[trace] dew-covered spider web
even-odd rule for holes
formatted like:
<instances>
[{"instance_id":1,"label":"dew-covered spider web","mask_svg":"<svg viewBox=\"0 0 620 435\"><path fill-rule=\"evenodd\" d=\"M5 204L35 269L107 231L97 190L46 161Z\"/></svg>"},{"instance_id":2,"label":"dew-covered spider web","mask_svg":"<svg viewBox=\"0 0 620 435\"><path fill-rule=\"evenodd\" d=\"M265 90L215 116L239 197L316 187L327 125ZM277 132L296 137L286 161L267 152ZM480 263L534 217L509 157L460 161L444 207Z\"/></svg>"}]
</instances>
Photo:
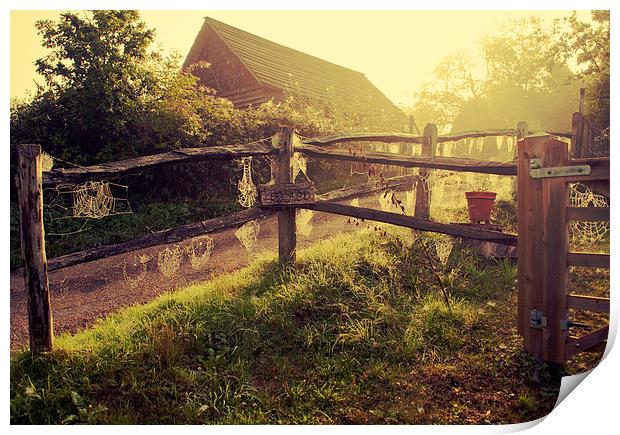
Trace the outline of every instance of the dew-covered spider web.
<instances>
[{"instance_id":1,"label":"dew-covered spider web","mask_svg":"<svg viewBox=\"0 0 620 435\"><path fill-rule=\"evenodd\" d=\"M434 241L435 248L437 256L440 261L445 267L448 259L452 251L453 247L452 239L448 236L438 234Z\"/></svg>"},{"instance_id":2,"label":"dew-covered spider web","mask_svg":"<svg viewBox=\"0 0 620 435\"><path fill-rule=\"evenodd\" d=\"M181 263L183 256L183 251L181 247L177 245L171 246L173 247L166 248L158 253L157 262L157 266L161 273L167 277L171 277L177 274L180 268Z\"/></svg>"},{"instance_id":3,"label":"dew-covered spider web","mask_svg":"<svg viewBox=\"0 0 620 435\"><path fill-rule=\"evenodd\" d=\"M115 197L112 193L111 186L115 186L126 191L128 187L103 181L89 181L76 186L72 189L73 199L73 217L81 217L97 219L113 215L132 213L128 199ZM119 203L125 204L119 208Z\"/></svg>"},{"instance_id":4,"label":"dew-covered spider web","mask_svg":"<svg viewBox=\"0 0 620 435\"><path fill-rule=\"evenodd\" d=\"M313 229L313 226L310 221L314 215L314 211L305 209L298 209L296 215L296 229L297 233L307 237L310 236Z\"/></svg>"},{"instance_id":5,"label":"dew-covered spider web","mask_svg":"<svg viewBox=\"0 0 620 435\"><path fill-rule=\"evenodd\" d=\"M260 230L260 224L255 220L246 223L237 229L234 234L237 238L242 244L247 251L252 251L256 244Z\"/></svg>"},{"instance_id":6,"label":"dew-covered spider web","mask_svg":"<svg viewBox=\"0 0 620 435\"><path fill-rule=\"evenodd\" d=\"M572 246L581 248L588 247L604 242L610 230L610 225L609 221L570 221L569 226L570 241ZM609 199L602 195L595 193L588 187L580 183L574 183L569 186L569 199L571 207L609 207Z\"/></svg>"},{"instance_id":7,"label":"dew-covered spider web","mask_svg":"<svg viewBox=\"0 0 620 435\"><path fill-rule=\"evenodd\" d=\"M201 237L192 239L185 247L185 251L188 256L193 269L203 269L209 261L213 248L213 239L208 236L203 236Z\"/></svg>"},{"instance_id":8,"label":"dew-covered spider web","mask_svg":"<svg viewBox=\"0 0 620 435\"><path fill-rule=\"evenodd\" d=\"M242 179L238 183L238 188L239 192L238 197L238 202L242 207L249 208L255 205L257 198L257 189L252 179L252 157L245 157L241 159L241 164L243 168L243 172Z\"/></svg>"},{"instance_id":9,"label":"dew-covered spider web","mask_svg":"<svg viewBox=\"0 0 620 435\"><path fill-rule=\"evenodd\" d=\"M52 156L45 152L41 152L42 160L42 171L44 172L48 172L52 170L54 165L54 160Z\"/></svg>"},{"instance_id":10,"label":"dew-covered spider web","mask_svg":"<svg viewBox=\"0 0 620 435\"><path fill-rule=\"evenodd\" d=\"M300 172L304 174L305 178L309 180L307 173L307 160L305 156L301 153L295 151L291 160L292 168L292 178L293 182L295 181Z\"/></svg>"},{"instance_id":11,"label":"dew-covered spider web","mask_svg":"<svg viewBox=\"0 0 620 435\"><path fill-rule=\"evenodd\" d=\"M147 263L152 259L145 255L135 255L132 262L125 262L122 264L123 272L122 271L124 281L129 287L133 289L137 287L143 280L145 276L147 269Z\"/></svg>"}]
</instances>

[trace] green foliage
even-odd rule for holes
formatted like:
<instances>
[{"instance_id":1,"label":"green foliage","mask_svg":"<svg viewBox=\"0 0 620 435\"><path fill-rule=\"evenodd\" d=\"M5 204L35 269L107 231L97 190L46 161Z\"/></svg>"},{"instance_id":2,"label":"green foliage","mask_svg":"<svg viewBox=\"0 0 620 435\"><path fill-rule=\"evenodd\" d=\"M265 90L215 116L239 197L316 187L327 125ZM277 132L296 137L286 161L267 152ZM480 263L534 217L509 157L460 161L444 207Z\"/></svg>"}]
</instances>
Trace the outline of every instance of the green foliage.
<instances>
[{"instance_id":1,"label":"green foliage","mask_svg":"<svg viewBox=\"0 0 620 435\"><path fill-rule=\"evenodd\" d=\"M587 109L588 114L592 116L600 128L604 129L610 125L609 109L610 105L610 11L591 11L591 21L587 22L580 21L575 12L564 21L568 28L563 34L557 48L567 57L573 59L579 66L578 77L586 82L588 91L586 95Z\"/></svg>"},{"instance_id":2,"label":"green foliage","mask_svg":"<svg viewBox=\"0 0 620 435\"><path fill-rule=\"evenodd\" d=\"M480 350L471 343L501 340L495 329L487 326L480 314L484 308L476 302L453 298L451 310L424 288L429 279L427 269L418 267L417 247L405 244L410 231L393 231L385 237L373 230L339 237L300 252L297 268L281 273L273 256L264 257L248 268L162 297L146 305L132 307L98 322L97 326L75 335L58 337L53 353L34 357L26 352L18 354L11 362L11 423L281 423L332 423L360 421L359 412L376 416L374 422L427 422L410 414L410 400L428 400L429 405L445 398L433 396L424 383L434 381L419 374L430 368L423 365L430 349L434 349L433 364L447 363L452 358L478 358ZM532 369L513 356L497 365L486 363L476 370L496 370L507 365L520 374ZM497 267L492 264L479 270L489 282L495 281ZM542 401L538 413L553 406L555 397ZM504 421L519 421L503 410ZM464 287L470 278L462 276ZM515 373L505 379L515 380Z\"/></svg>"}]
</instances>

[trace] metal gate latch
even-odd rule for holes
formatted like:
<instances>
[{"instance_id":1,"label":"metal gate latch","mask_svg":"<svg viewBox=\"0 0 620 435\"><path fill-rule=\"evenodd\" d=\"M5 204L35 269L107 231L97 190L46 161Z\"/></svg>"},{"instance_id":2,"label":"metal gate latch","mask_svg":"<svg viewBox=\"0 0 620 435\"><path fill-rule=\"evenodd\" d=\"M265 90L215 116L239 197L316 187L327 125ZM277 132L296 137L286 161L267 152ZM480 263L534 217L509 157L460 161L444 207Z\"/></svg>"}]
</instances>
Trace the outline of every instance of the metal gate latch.
<instances>
[{"instance_id":1,"label":"metal gate latch","mask_svg":"<svg viewBox=\"0 0 620 435\"><path fill-rule=\"evenodd\" d=\"M547 318L543 316L544 312L533 309L530 313L530 327L538 329L542 329L547 327Z\"/></svg>"},{"instance_id":2,"label":"metal gate latch","mask_svg":"<svg viewBox=\"0 0 620 435\"><path fill-rule=\"evenodd\" d=\"M530 159L530 177L534 179L545 178L569 176L590 175L591 173L591 165L585 165L564 166L554 167L542 167L542 161L538 158Z\"/></svg>"}]
</instances>

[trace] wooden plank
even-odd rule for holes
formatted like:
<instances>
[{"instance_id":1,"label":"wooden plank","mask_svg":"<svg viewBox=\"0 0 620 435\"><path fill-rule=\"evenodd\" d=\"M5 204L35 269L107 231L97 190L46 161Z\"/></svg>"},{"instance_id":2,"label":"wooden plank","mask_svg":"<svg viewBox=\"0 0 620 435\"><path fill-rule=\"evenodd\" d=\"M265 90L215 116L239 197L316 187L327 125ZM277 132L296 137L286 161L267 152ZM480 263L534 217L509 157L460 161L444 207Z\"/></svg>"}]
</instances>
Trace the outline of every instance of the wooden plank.
<instances>
[{"instance_id":1,"label":"wooden plank","mask_svg":"<svg viewBox=\"0 0 620 435\"><path fill-rule=\"evenodd\" d=\"M335 160L374 163L407 167L413 167L448 170L464 172L471 172L513 176L517 175L517 169L515 163L511 162L505 162L484 161L466 158L442 157L422 157L404 156L392 153L370 152L366 152L362 155L354 155L347 150L331 149L327 149L311 145L303 145L295 147L295 152L302 152L311 157L331 159Z\"/></svg>"},{"instance_id":2,"label":"wooden plank","mask_svg":"<svg viewBox=\"0 0 620 435\"><path fill-rule=\"evenodd\" d=\"M574 221L610 221L610 211L609 207L567 207L567 219Z\"/></svg>"},{"instance_id":3,"label":"wooden plank","mask_svg":"<svg viewBox=\"0 0 620 435\"><path fill-rule=\"evenodd\" d=\"M424 144L424 136L416 135L411 133L387 132L372 133L364 132L353 132L349 133L328 135L304 140L302 143L309 145L326 146L338 143L355 142L368 142L372 141L377 142L391 143L398 142ZM438 136L436 141L439 143L453 141L470 138L476 138L492 136L518 136L518 131L511 129L489 129L487 130L478 130L468 131ZM569 138L573 135L569 132L551 131L547 133L556 136ZM529 133L526 128L524 136Z\"/></svg>"},{"instance_id":4,"label":"wooden plank","mask_svg":"<svg viewBox=\"0 0 620 435\"><path fill-rule=\"evenodd\" d=\"M475 228L465 225L440 223L396 213L386 212L378 210L341 204L333 202L318 201L314 204L301 206L301 208L353 217L360 219L376 221L419 230L440 233L458 237L489 241L512 246L517 245L517 236L496 231L486 230Z\"/></svg>"},{"instance_id":5,"label":"wooden plank","mask_svg":"<svg viewBox=\"0 0 620 435\"><path fill-rule=\"evenodd\" d=\"M308 145L325 146L340 143L367 141L371 141L389 143L401 142L423 144L424 140L423 136L416 135L408 133L401 133L395 132L381 133L353 132L351 133L328 135L320 137L303 140L302 143Z\"/></svg>"},{"instance_id":6,"label":"wooden plank","mask_svg":"<svg viewBox=\"0 0 620 435\"><path fill-rule=\"evenodd\" d=\"M566 357L567 359L577 353L587 351L607 340L609 331L609 325L607 325L579 338L575 337L570 337L567 342L565 348Z\"/></svg>"},{"instance_id":7,"label":"wooden plank","mask_svg":"<svg viewBox=\"0 0 620 435\"><path fill-rule=\"evenodd\" d=\"M469 131L445 135L438 136L437 141L440 143L450 141L455 141L468 138L478 138L494 136L516 136L516 131L512 129L490 129L488 130L479 130Z\"/></svg>"},{"instance_id":8,"label":"wooden plank","mask_svg":"<svg viewBox=\"0 0 620 435\"><path fill-rule=\"evenodd\" d=\"M353 197L363 196L389 189L395 191L406 189L412 187L418 179L418 175L405 175L388 178L381 181L366 183L359 186L355 186L348 188L344 188L331 191L321 195L317 195L317 199L323 201L337 201Z\"/></svg>"},{"instance_id":9,"label":"wooden plank","mask_svg":"<svg viewBox=\"0 0 620 435\"><path fill-rule=\"evenodd\" d=\"M276 206L291 205L310 204L315 202L315 188L313 182L304 182L296 184L291 183L285 184L263 185L259 186L259 197L261 206Z\"/></svg>"},{"instance_id":10,"label":"wooden plank","mask_svg":"<svg viewBox=\"0 0 620 435\"><path fill-rule=\"evenodd\" d=\"M280 266L284 267L295 262L296 258L296 209L293 207L285 207L278 213L278 222L279 260ZM288 127L282 127L278 134L278 140L280 152L278 163L278 169L275 181L276 184L288 184L293 183L291 159L293 152L294 133L292 129Z\"/></svg>"},{"instance_id":11,"label":"wooden plank","mask_svg":"<svg viewBox=\"0 0 620 435\"><path fill-rule=\"evenodd\" d=\"M415 217L423 219L429 219L430 215L430 200L431 196L430 187L427 180L430 171L426 168L419 168L419 179L416 185L416 198L414 212ZM421 156L431 158L436 155L437 143L437 127L433 124L428 123L425 127L423 132L424 140L424 144L422 145Z\"/></svg>"},{"instance_id":12,"label":"wooden plank","mask_svg":"<svg viewBox=\"0 0 620 435\"><path fill-rule=\"evenodd\" d=\"M49 284L47 272L48 268L46 257L43 218L42 172L42 154L40 145L32 144L22 144L17 147L18 159L17 180L20 221L21 252L24 263L24 275L26 288L30 350L34 353L38 353L51 351L53 346L53 324L50 300Z\"/></svg>"},{"instance_id":13,"label":"wooden plank","mask_svg":"<svg viewBox=\"0 0 620 435\"><path fill-rule=\"evenodd\" d=\"M531 310L542 311L543 261L543 250L540 243L543 239L542 184L541 179L532 179L529 174L530 166L530 159L535 158L543 159L544 153L544 143L552 138L548 136L530 136L517 141L517 177L518 187L517 191L519 244L518 251L518 330L523 337L526 350L537 358L542 358L542 330L530 327L530 320Z\"/></svg>"},{"instance_id":14,"label":"wooden plank","mask_svg":"<svg viewBox=\"0 0 620 435\"><path fill-rule=\"evenodd\" d=\"M205 234L238 226L250 221L268 216L276 212L275 210L263 209L255 207L243 211L181 226L156 232L127 242L94 248L53 258L48 261L48 270L55 270L74 265L154 246L178 242Z\"/></svg>"},{"instance_id":15,"label":"wooden plank","mask_svg":"<svg viewBox=\"0 0 620 435\"><path fill-rule=\"evenodd\" d=\"M568 318L568 312L566 292L566 286L568 278L567 258L568 248L568 225L567 216L568 194L567 183L560 178L545 178L542 183L542 199L543 237L541 241L543 252L543 262L542 310L547 320L547 327L543 329L542 357L544 361L562 364L565 362L565 345L568 335L568 331L561 328L561 321ZM556 139L549 139L544 145L543 166L548 167L565 166L568 159L568 149L565 143Z\"/></svg>"},{"instance_id":16,"label":"wooden plank","mask_svg":"<svg viewBox=\"0 0 620 435\"><path fill-rule=\"evenodd\" d=\"M602 313L610 313L610 299L608 298L594 297L582 295L570 294L567 298L567 302L568 308Z\"/></svg>"},{"instance_id":17,"label":"wooden plank","mask_svg":"<svg viewBox=\"0 0 620 435\"><path fill-rule=\"evenodd\" d=\"M567 262L569 266L585 267L604 268L610 268L610 256L607 254L578 253L577 253L569 252Z\"/></svg>"},{"instance_id":18,"label":"wooden plank","mask_svg":"<svg viewBox=\"0 0 620 435\"><path fill-rule=\"evenodd\" d=\"M211 147L187 148L153 155L83 167L66 168L56 169L43 174L43 184L48 185L63 182L77 183L90 180L98 180L127 174L158 166L173 164L196 162L210 160L223 160L258 155L268 155L275 154L279 151L272 146L270 140L264 140L256 143L240 145L231 145Z\"/></svg>"}]
</instances>

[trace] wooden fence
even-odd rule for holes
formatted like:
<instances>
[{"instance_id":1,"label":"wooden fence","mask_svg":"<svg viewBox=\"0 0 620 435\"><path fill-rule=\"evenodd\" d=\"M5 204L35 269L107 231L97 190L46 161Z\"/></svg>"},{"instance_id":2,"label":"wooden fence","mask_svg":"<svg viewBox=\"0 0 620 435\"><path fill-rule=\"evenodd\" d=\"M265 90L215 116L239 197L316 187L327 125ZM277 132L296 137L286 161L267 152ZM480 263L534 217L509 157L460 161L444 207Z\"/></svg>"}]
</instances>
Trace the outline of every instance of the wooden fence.
<instances>
[{"instance_id":1,"label":"wooden fence","mask_svg":"<svg viewBox=\"0 0 620 435\"><path fill-rule=\"evenodd\" d=\"M157 245L177 242L208 233L237 226L261 217L278 213L278 248L280 264L284 267L294 264L296 256L296 207L382 222L427 231L515 246L518 236L473 226L429 221L430 193L424 177L429 169L438 169L519 177L519 204L534 204L528 197L543 199L541 188L523 182L523 161L502 163L472 159L436 156L437 143L463 139L494 136L515 136L519 141L519 151L523 146L541 140L534 138L522 139L529 133L526 123L520 122L515 129L476 131L439 136L435 125L427 124L422 135L399 133L354 133L328 136L299 141L290 128L282 128L275 138L252 144L178 150L156 155L80 168L58 169L42 173L41 148L37 145L18 145L18 180L21 220L21 240L28 299L30 347L33 352L50 351L53 345L53 330L47 273L52 270ZM259 188L261 205L237 213L158 232L124 243L94 248L46 260L42 209L43 205L42 186L64 182L76 183L88 180L104 179L139 171L148 167L218 159L230 159L264 155L278 155L276 184ZM333 191L323 195L315 195L311 184L294 184L291 158L296 151L315 158L420 168L419 175L406 175L385 179L380 184L374 183ZM396 190L413 187L417 189L414 217L401 214L341 204L337 202L352 196L360 196L387 189ZM419 157L369 151L358 154L329 147L331 145L349 142L417 143L422 145L422 153ZM519 325L529 350L541 358L555 358L555 354L540 353L541 345L536 347L525 328L525 311L533 309L533 302L526 297L519 302ZM519 207L519 235L527 240L534 240L537 229L521 220L522 209L530 208ZM541 265L532 261L523 263L520 244L519 265L538 279L544 275L536 269ZM592 173L605 174L609 163L572 161L576 164L593 164ZM586 262L587 257L573 257L567 253L567 261ZM573 133L549 132L554 136L570 138ZM526 288L519 291L525 296L536 293ZM565 142L555 141L553 146L568 148ZM580 216L579 211L567 211L571 217ZM565 302L585 304L572 297ZM590 177L593 183L605 180L603 175L597 179ZM531 281L530 288L538 288L538 281ZM543 164L556 162L543 157ZM552 189L553 198L560 194ZM565 180L572 181L580 177L576 176ZM584 345L576 343L573 348Z\"/></svg>"}]
</instances>

